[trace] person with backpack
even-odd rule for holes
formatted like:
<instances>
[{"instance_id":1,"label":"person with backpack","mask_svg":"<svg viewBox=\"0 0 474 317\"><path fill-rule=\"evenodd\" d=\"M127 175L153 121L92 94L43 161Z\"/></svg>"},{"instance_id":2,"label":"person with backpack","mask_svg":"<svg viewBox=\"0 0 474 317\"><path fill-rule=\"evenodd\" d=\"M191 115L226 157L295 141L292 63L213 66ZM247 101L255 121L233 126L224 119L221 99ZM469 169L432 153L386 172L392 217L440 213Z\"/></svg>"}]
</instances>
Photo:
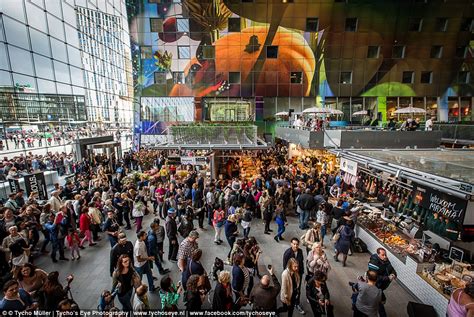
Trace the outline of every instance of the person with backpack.
<instances>
[{"instance_id":1,"label":"person with backpack","mask_svg":"<svg viewBox=\"0 0 474 317\"><path fill-rule=\"evenodd\" d=\"M349 217L342 226L340 226L337 231L335 236L337 236L337 232L339 235L335 245L336 253L333 259L337 262L339 262L338 256L341 252L343 255L343 259L342 264L345 268L348 253L351 245L354 239L355 234L352 228L352 221Z\"/></svg>"}]
</instances>

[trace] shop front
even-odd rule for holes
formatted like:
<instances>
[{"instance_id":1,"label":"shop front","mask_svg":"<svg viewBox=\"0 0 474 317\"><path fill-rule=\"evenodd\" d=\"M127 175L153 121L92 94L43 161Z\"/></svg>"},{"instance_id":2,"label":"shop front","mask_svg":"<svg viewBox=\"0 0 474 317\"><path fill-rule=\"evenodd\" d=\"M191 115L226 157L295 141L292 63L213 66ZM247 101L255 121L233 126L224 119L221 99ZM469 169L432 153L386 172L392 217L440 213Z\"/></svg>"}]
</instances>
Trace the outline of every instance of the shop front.
<instances>
[{"instance_id":1,"label":"shop front","mask_svg":"<svg viewBox=\"0 0 474 317\"><path fill-rule=\"evenodd\" d=\"M336 164L336 156L332 153L326 150L322 150L308 149L301 146L293 143L289 143L288 148L288 157L296 168L303 173L309 173L312 168L316 168L317 172L325 171L329 173L335 170Z\"/></svg>"},{"instance_id":2,"label":"shop front","mask_svg":"<svg viewBox=\"0 0 474 317\"><path fill-rule=\"evenodd\" d=\"M432 150L430 162L435 166L445 166L445 170L428 169L426 160L421 169L412 169L415 165L410 159L398 160L404 155L398 151L390 151L385 155L391 159L383 159L372 151L358 151L343 151L336 153L339 157L338 165L344 180L343 189L350 193L354 204L359 210L356 229L357 236L365 242L369 251L374 254L378 248L382 247L386 249L389 258L398 275L398 280L422 302L433 306L440 316L445 316L450 294L456 288L463 287L474 278L474 266L471 266L474 257L473 234L474 203L472 197L473 164L469 164L473 153L451 151L441 152ZM456 179L446 177L447 173L456 173L452 164L463 167L464 175ZM410 151L410 157L425 156L427 151ZM443 161L443 157L450 157L449 161Z\"/></svg>"}]
</instances>

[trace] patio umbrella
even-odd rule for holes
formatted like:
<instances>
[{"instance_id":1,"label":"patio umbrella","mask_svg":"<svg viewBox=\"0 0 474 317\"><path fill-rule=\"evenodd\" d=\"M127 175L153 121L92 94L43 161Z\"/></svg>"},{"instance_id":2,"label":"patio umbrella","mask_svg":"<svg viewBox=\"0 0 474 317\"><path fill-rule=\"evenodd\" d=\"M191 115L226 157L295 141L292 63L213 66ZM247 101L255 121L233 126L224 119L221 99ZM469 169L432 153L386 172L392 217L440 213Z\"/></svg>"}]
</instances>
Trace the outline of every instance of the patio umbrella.
<instances>
[{"instance_id":1,"label":"patio umbrella","mask_svg":"<svg viewBox=\"0 0 474 317\"><path fill-rule=\"evenodd\" d=\"M401 108L394 111L394 114L424 114L427 112L423 109L410 106L409 107Z\"/></svg>"},{"instance_id":2,"label":"patio umbrella","mask_svg":"<svg viewBox=\"0 0 474 317\"><path fill-rule=\"evenodd\" d=\"M344 114L343 111L335 109L330 109L330 113L334 115L342 115Z\"/></svg>"},{"instance_id":3,"label":"patio umbrella","mask_svg":"<svg viewBox=\"0 0 474 317\"><path fill-rule=\"evenodd\" d=\"M331 114L331 110L327 108L322 108L312 107L307 109L306 109L302 111L302 113L309 114Z\"/></svg>"},{"instance_id":4,"label":"patio umbrella","mask_svg":"<svg viewBox=\"0 0 474 317\"><path fill-rule=\"evenodd\" d=\"M281 116L289 116L289 113L285 111L281 112L279 112L274 115L278 117Z\"/></svg>"},{"instance_id":5,"label":"patio umbrella","mask_svg":"<svg viewBox=\"0 0 474 317\"><path fill-rule=\"evenodd\" d=\"M363 116L367 115L367 110L361 110L363 111L358 111L353 113L352 116Z\"/></svg>"}]
</instances>

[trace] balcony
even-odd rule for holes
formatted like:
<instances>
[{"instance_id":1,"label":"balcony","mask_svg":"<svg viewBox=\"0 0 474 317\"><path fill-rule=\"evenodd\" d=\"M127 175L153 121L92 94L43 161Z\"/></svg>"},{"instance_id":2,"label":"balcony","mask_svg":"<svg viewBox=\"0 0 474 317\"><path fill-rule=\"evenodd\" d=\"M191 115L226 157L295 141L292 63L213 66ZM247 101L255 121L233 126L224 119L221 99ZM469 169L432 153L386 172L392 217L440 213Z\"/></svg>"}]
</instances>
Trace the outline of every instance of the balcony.
<instances>
[{"instance_id":1,"label":"balcony","mask_svg":"<svg viewBox=\"0 0 474 317\"><path fill-rule=\"evenodd\" d=\"M313 131L297 129L290 127L277 127L275 133L275 137L279 138L291 143L299 144L305 148L318 149L341 148L376 149L395 148L399 149L408 147L419 148L435 148L440 146L442 133L441 131L390 131L370 129L331 129L323 131Z\"/></svg>"}]
</instances>

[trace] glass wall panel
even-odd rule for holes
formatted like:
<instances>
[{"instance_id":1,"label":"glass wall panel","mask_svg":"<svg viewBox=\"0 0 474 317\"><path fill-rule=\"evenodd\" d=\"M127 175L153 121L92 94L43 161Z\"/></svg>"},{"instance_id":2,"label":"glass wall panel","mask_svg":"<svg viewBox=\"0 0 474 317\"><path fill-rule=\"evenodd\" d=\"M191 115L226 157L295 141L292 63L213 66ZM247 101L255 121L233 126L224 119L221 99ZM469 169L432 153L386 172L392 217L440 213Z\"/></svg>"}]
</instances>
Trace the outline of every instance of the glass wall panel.
<instances>
[{"instance_id":1,"label":"glass wall panel","mask_svg":"<svg viewBox=\"0 0 474 317\"><path fill-rule=\"evenodd\" d=\"M458 122L459 120L460 112L459 101L457 97L449 97L448 100L448 121L451 122Z\"/></svg>"},{"instance_id":2,"label":"glass wall panel","mask_svg":"<svg viewBox=\"0 0 474 317\"><path fill-rule=\"evenodd\" d=\"M31 28L30 29L30 35L32 44L32 48L33 52L41 54L46 56L51 57L51 52L50 48L49 39L47 35Z\"/></svg>"},{"instance_id":3,"label":"glass wall panel","mask_svg":"<svg viewBox=\"0 0 474 317\"><path fill-rule=\"evenodd\" d=\"M27 1L26 2L26 9L27 7L26 13L27 11L28 24L33 27L44 32L47 32L47 28L46 17L45 13L42 9L35 5Z\"/></svg>"},{"instance_id":4,"label":"glass wall panel","mask_svg":"<svg viewBox=\"0 0 474 317\"><path fill-rule=\"evenodd\" d=\"M38 92L41 93L56 93L56 89L55 82L51 81L45 80L39 78L37 79L38 83Z\"/></svg>"},{"instance_id":5,"label":"glass wall panel","mask_svg":"<svg viewBox=\"0 0 474 317\"><path fill-rule=\"evenodd\" d=\"M36 76L52 80L54 80L54 75L53 70L52 63L50 58L47 58L37 54L33 54L34 61L36 73Z\"/></svg>"},{"instance_id":6,"label":"glass wall panel","mask_svg":"<svg viewBox=\"0 0 474 317\"><path fill-rule=\"evenodd\" d=\"M434 117L436 122L437 118L437 108L438 110L437 98L435 97L427 97L426 100L426 117L427 119L432 118Z\"/></svg>"},{"instance_id":7,"label":"glass wall panel","mask_svg":"<svg viewBox=\"0 0 474 317\"><path fill-rule=\"evenodd\" d=\"M79 40L78 33L77 29L67 24L64 24L66 36L66 38L68 45L71 45L75 47L79 48Z\"/></svg>"},{"instance_id":8,"label":"glass wall panel","mask_svg":"<svg viewBox=\"0 0 474 317\"><path fill-rule=\"evenodd\" d=\"M471 121L472 119L472 111L471 98L469 97L467 98L461 98L461 121Z\"/></svg>"},{"instance_id":9,"label":"glass wall panel","mask_svg":"<svg viewBox=\"0 0 474 317\"><path fill-rule=\"evenodd\" d=\"M3 14L16 19L22 22L25 22L24 12L23 1L11 1L5 0L7 1L2 1L1 6L1 10Z\"/></svg>"},{"instance_id":10,"label":"glass wall panel","mask_svg":"<svg viewBox=\"0 0 474 317\"><path fill-rule=\"evenodd\" d=\"M60 0L47 0L46 3L46 7L47 11L51 13L51 14L60 18L62 17L61 4L62 1Z\"/></svg>"},{"instance_id":11,"label":"glass wall panel","mask_svg":"<svg viewBox=\"0 0 474 317\"><path fill-rule=\"evenodd\" d=\"M57 60L59 60L67 63L67 59L66 46L64 43L57 40L53 38L51 38L51 46L53 54L53 57Z\"/></svg>"},{"instance_id":12,"label":"glass wall panel","mask_svg":"<svg viewBox=\"0 0 474 317\"><path fill-rule=\"evenodd\" d=\"M78 86L83 87L84 85L84 75L82 70L78 68L72 66L70 67L72 82L72 84Z\"/></svg>"},{"instance_id":13,"label":"glass wall panel","mask_svg":"<svg viewBox=\"0 0 474 317\"><path fill-rule=\"evenodd\" d=\"M66 64L60 62L54 61L54 65L56 77L56 81L69 84L70 83L70 79L69 68Z\"/></svg>"},{"instance_id":14,"label":"glass wall panel","mask_svg":"<svg viewBox=\"0 0 474 317\"><path fill-rule=\"evenodd\" d=\"M65 40L63 24L62 21L53 16L49 14L48 15L48 23L50 35L62 41L64 41Z\"/></svg>"},{"instance_id":15,"label":"glass wall panel","mask_svg":"<svg viewBox=\"0 0 474 317\"><path fill-rule=\"evenodd\" d=\"M58 83L57 82L57 86L58 94L72 94L71 86L69 85Z\"/></svg>"},{"instance_id":16,"label":"glass wall panel","mask_svg":"<svg viewBox=\"0 0 474 317\"><path fill-rule=\"evenodd\" d=\"M20 73L27 74L33 76L34 74L31 53L22 49L17 48L13 46L9 45L8 47L10 55L10 59L12 71Z\"/></svg>"},{"instance_id":17,"label":"glass wall panel","mask_svg":"<svg viewBox=\"0 0 474 317\"><path fill-rule=\"evenodd\" d=\"M10 70L10 68L8 62L6 49L6 45L2 43L0 43L0 69L6 70Z\"/></svg>"},{"instance_id":18,"label":"glass wall panel","mask_svg":"<svg viewBox=\"0 0 474 317\"><path fill-rule=\"evenodd\" d=\"M23 75L15 73L13 73L13 81L14 85L24 86L28 87L33 90L36 90L36 85L35 78L33 77Z\"/></svg>"},{"instance_id":19,"label":"glass wall panel","mask_svg":"<svg viewBox=\"0 0 474 317\"><path fill-rule=\"evenodd\" d=\"M3 71L0 70L0 86L12 86L11 75L9 72Z\"/></svg>"},{"instance_id":20,"label":"glass wall panel","mask_svg":"<svg viewBox=\"0 0 474 317\"><path fill-rule=\"evenodd\" d=\"M29 50L29 45L27 31L27 27L23 24L5 16L4 15L3 19L6 36L8 43L13 44L18 46ZM3 1L2 3L7 2L5 3L10 3L13 1Z\"/></svg>"}]
</instances>

